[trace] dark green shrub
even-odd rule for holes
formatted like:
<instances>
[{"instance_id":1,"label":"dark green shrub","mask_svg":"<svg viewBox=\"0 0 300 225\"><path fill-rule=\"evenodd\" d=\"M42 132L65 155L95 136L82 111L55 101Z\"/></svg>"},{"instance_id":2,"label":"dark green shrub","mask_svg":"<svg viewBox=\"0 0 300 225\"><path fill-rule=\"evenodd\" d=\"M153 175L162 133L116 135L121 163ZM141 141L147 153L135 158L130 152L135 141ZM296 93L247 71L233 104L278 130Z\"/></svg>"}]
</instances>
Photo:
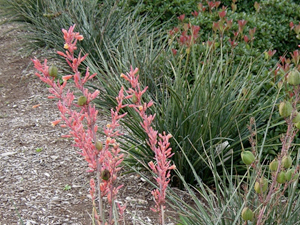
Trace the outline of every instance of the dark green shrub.
<instances>
[{"instance_id":1,"label":"dark green shrub","mask_svg":"<svg viewBox=\"0 0 300 225\"><path fill-rule=\"evenodd\" d=\"M249 13L250 12L254 12L255 10L254 6L255 2L261 3L260 2L263 0L246 0L248 1L237 0L235 4L236 4L237 8L237 12L245 12ZM231 6L233 2L232 0L225 0L221 1L223 5L227 7L231 7Z\"/></svg>"}]
</instances>

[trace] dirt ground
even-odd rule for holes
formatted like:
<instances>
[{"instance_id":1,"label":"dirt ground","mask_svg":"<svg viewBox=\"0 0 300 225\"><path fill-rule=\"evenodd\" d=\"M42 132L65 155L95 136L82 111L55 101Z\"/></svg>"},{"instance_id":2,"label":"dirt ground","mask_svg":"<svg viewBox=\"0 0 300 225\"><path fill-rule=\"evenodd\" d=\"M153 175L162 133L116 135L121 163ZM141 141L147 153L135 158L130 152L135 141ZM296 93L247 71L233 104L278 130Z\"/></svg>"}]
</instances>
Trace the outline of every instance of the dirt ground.
<instances>
[{"instance_id":1,"label":"dirt ground","mask_svg":"<svg viewBox=\"0 0 300 225\"><path fill-rule=\"evenodd\" d=\"M89 195L89 181L91 174L86 173L87 167L86 163L78 153L78 149L72 148L72 141L59 137L67 131L58 127L52 128L50 122L59 118L56 104L47 99L48 92L45 87L35 76L33 66L29 57L23 57L20 53L21 44L18 36L23 33L16 31L5 33L16 25L0 25L0 225L30 224L81 224L86 225L91 223L90 215L92 211L91 202ZM125 186L121 189L118 201L127 204L126 219L126 224L157 224L157 215L150 212L149 208L154 204L150 191L151 187L140 177L133 174L121 176L120 181ZM104 117L100 121L99 126L106 124ZM175 224L168 220L169 225Z\"/></svg>"}]
</instances>

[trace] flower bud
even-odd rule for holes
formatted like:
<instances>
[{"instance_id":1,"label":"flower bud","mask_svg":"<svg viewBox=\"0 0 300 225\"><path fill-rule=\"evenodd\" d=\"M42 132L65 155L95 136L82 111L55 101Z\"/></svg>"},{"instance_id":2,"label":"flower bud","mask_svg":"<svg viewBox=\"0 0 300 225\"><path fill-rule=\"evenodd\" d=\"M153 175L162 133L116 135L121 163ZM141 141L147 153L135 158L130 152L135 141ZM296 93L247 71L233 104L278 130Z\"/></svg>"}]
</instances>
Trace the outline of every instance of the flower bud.
<instances>
[{"instance_id":1,"label":"flower bud","mask_svg":"<svg viewBox=\"0 0 300 225\"><path fill-rule=\"evenodd\" d=\"M249 165L254 162L255 158L255 157L252 152L248 151L242 151L241 156L243 162L247 165Z\"/></svg>"},{"instance_id":2,"label":"flower bud","mask_svg":"<svg viewBox=\"0 0 300 225\"><path fill-rule=\"evenodd\" d=\"M286 156L285 155L282 159L282 164L285 169L287 169L291 167L292 163L292 159L290 155Z\"/></svg>"},{"instance_id":3,"label":"flower bud","mask_svg":"<svg viewBox=\"0 0 300 225\"><path fill-rule=\"evenodd\" d=\"M269 165L270 172L271 171L277 171L278 167L278 163L279 164L277 159L274 159Z\"/></svg>"},{"instance_id":4,"label":"flower bud","mask_svg":"<svg viewBox=\"0 0 300 225\"><path fill-rule=\"evenodd\" d=\"M109 171L110 170L104 169L101 174L101 178L106 181L107 181L110 177L111 176Z\"/></svg>"},{"instance_id":5,"label":"flower bud","mask_svg":"<svg viewBox=\"0 0 300 225\"><path fill-rule=\"evenodd\" d=\"M48 70L49 76L56 78L57 78L58 74L58 68L55 66L51 65Z\"/></svg>"},{"instance_id":6,"label":"flower bud","mask_svg":"<svg viewBox=\"0 0 300 225\"><path fill-rule=\"evenodd\" d=\"M282 184L286 182L286 175L284 171L280 171L282 172L279 172L276 180L279 184Z\"/></svg>"},{"instance_id":7,"label":"flower bud","mask_svg":"<svg viewBox=\"0 0 300 225\"><path fill-rule=\"evenodd\" d=\"M268 181L265 177L261 177L263 178L260 178L259 183L258 181L256 182L255 183L254 189L256 193L261 194L259 193L265 192L268 188Z\"/></svg>"},{"instance_id":8,"label":"flower bud","mask_svg":"<svg viewBox=\"0 0 300 225\"><path fill-rule=\"evenodd\" d=\"M81 106L85 105L87 101L87 98L84 96L80 96L78 99L78 105Z\"/></svg>"},{"instance_id":9,"label":"flower bud","mask_svg":"<svg viewBox=\"0 0 300 225\"><path fill-rule=\"evenodd\" d=\"M247 207L244 207L243 211L242 209L242 213L241 215L243 220L248 221L248 220L252 221L254 217L254 214L252 210Z\"/></svg>"},{"instance_id":10,"label":"flower bud","mask_svg":"<svg viewBox=\"0 0 300 225\"><path fill-rule=\"evenodd\" d=\"M294 69L290 71L287 77L287 82L291 85L299 85L300 83L300 74L298 70L296 69Z\"/></svg>"},{"instance_id":11,"label":"flower bud","mask_svg":"<svg viewBox=\"0 0 300 225\"><path fill-rule=\"evenodd\" d=\"M293 108L291 103L287 101L283 101L285 102L281 102L279 106L279 114L283 117L285 118L290 116L292 112Z\"/></svg>"}]
</instances>

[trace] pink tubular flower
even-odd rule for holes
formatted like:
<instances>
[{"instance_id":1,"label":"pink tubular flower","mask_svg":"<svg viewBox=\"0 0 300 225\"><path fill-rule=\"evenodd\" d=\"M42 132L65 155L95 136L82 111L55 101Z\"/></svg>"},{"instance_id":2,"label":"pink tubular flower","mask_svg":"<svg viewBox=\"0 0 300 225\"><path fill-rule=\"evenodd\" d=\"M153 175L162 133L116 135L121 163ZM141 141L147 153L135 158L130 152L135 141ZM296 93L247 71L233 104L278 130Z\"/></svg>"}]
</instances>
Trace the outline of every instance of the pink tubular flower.
<instances>
[{"instance_id":1,"label":"pink tubular flower","mask_svg":"<svg viewBox=\"0 0 300 225\"><path fill-rule=\"evenodd\" d=\"M54 127L59 123L60 123L61 120L57 120L52 122L51 121L51 125Z\"/></svg>"},{"instance_id":2,"label":"pink tubular flower","mask_svg":"<svg viewBox=\"0 0 300 225\"><path fill-rule=\"evenodd\" d=\"M74 76L72 75L66 75L68 76L64 76L62 77L63 81L66 81L72 78Z\"/></svg>"}]
</instances>

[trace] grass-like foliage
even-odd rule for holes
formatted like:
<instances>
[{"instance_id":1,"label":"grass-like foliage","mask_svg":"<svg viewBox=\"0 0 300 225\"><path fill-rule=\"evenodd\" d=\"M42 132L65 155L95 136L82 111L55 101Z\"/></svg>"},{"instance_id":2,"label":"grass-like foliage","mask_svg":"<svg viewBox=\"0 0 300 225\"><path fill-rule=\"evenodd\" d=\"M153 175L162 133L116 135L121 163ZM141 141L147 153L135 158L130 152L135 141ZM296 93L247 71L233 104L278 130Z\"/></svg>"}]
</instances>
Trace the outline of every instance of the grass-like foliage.
<instances>
[{"instance_id":1,"label":"grass-like foliage","mask_svg":"<svg viewBox=\"0 0 300 225\"><path fill-rule=\"evenodd\" d=\"M143 35L145 31L154 23L152 22L147 23L144 19L134 19L136 13L134 10L128 11L122 10L118 5L118 1L110 1L106 0L102 1L97 0L83 1L47 0L26 0L22 1L14 0L0 0L3 10L2 15L6 17L8 21L20 22L24 30L28 31L28 35L26 35L24 45L27 45L26 51L31 51L41 47L47 47L54 48L58 50L62 50L63 42L60 36L61 28L70 26L74 24L78 24L77 30L86 38L85 42L79 44L79 47L82 48L91 55L96 62L98 54L94 51L99 47L101 50L105 44L116 46L125 38L128 38L126 30L133 30L137 27L141 28L138 35ZM102 52L105 57L106 52Z\"/></svg>"},{"instance_id":2,"label":"grass-like foliage","mask_svg":"<svg viewBox=\"0 0 300 225\"><path fill-rule=\"evenodd\" d=\"M264 86L270 80L268 75L262 67L257 74L252 73L253 67L257 71L255 60L264 60L261 58L253 59L245 57L237 68L233 65L234 56L227 53L218 53L208 46L205 55L199 56L193 46L188 54L183 47L181 52L174 56L170 49L165 50L160 47L154 45L153 36L148 36L146 43L135 36L119 47L111 50L111 57L108 61L103 57L98 66L100 72L99 81L109 95L104 96L98 101L99 105L108 105L113 104L113 97L121 84L119 76L123 68L131 64L136 66L144 64L146 70L141 70L139 74L143 84L149 84L150 88L148 98L155 102L152 112L156 114L156 129L170 132L174 138L179 144L172 143L175 154L173 159L180 173L184 175L187 182L193 183L195 181L184 154L188 157L197 172L206 182L211 181L211 173L206 163L208 155L203 150L208 149L209 155L214 153L217 165L230 163L226 154L230 149L234 148L235 161L239 156L240 150L238 127L241 131L243 141L247 132L246 124L251 116L256 116L259 125L268 118L270 109L272 104L270 98L262 97L258 101L257 97ZM123 123L128 129L129 135L124 144L133 156L132 163L136 163L134 158L138 158L148 162L153 156L151 151L143 140L145 139L143 131L140 125L140 121L135 112L129 111L135 119L128 120ZM174 175L173 184L178 185L179 179ZM98 69L94 65L90 60L89 65L94 71Z\"/></svg>"},{"instance_id":3,"label":"grass-like foliage","mask_svg":"<svg viewBox=\"0 0 300 225\"><path fill-rule=\"evenodd\" d=\"M300 151L292 148L292 143L298 131L295 127L296 117L296 109L299 99L299 86L294 84L288 80L289 86L294 86L294 94L290 99L293 104L291 104L288 112L283 111L281 106L279 110L280 117L284 117L286 124L286 131L281 140L281 150L275 161L264 167L265 160L262 156L265 142L271 121L271 116L264 131L265 135L260 146L257 142L257 133L255 120L251 117L248 127L250 133L249 138L251 145L251 150L247 151L243 150L242 159L248 169L245 174L237 177L234 170L235 163L233 153L230 157L231 164L230 171L222 163L223 173L221 176L216 168L217 166L213 159L214 155L211 153L207 160L207 164L213 175L213 181L214 190L206 186L198 175L195 169L186 156L186 158L197 182L197 186L191 187L184 180L183 183L188 191L194 202L194 207L179 200L176 194L170 195L170 199L178 205L179 209L184 213L181 217L181 225L194 224L262 224L298 224L299 220L300 200L297 188L298 184ZM278 109L274 103L271 113L278 114ZM290 157L293 152L295 152L296 157ZM185 178L178 174L182 180Z\"/></svg>"}]
</instances>

